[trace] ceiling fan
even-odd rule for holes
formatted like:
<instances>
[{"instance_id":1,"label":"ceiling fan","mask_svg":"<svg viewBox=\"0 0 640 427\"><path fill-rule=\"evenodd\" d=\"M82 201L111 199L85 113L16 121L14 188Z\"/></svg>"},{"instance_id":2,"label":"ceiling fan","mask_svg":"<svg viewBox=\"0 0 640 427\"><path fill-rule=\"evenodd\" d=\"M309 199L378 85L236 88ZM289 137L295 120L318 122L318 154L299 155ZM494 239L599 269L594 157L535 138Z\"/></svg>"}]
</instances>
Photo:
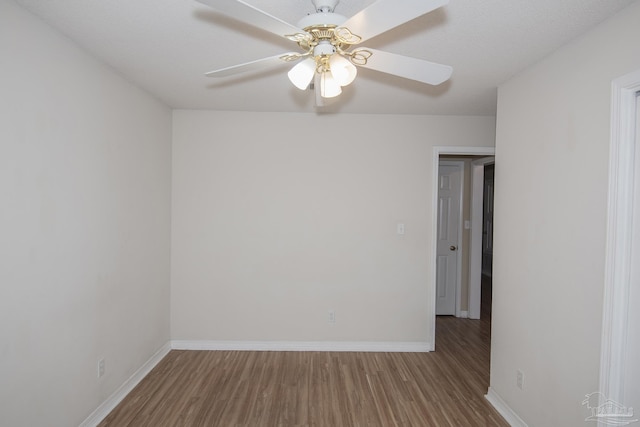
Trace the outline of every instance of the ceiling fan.
<instances>
[{"instance_id":1,"label":"ceiling fan","mask_svg":"<svg viewBox=\"0 0 640 427\"><path fill-rule=\"evenodd\" d=\"M289 79L298 89L305 90L314 82L317 106L324 105L324 99L336 97L342 92L341 88L353 82L357 74L357 66L432 85L438 85L449 79L452 72L452 67L423 60L399 55L357 45L371 38L447 4L449 0L378 0L349 19L333 12L339 0L311 0L317 11L304 17L295 26L240 0L197 0L223 14L296 42L303 52L289 52L207 72L206 76L223 77L278 65L283 62L296 63L288 73Z\"/></svg>"}]
</instances>

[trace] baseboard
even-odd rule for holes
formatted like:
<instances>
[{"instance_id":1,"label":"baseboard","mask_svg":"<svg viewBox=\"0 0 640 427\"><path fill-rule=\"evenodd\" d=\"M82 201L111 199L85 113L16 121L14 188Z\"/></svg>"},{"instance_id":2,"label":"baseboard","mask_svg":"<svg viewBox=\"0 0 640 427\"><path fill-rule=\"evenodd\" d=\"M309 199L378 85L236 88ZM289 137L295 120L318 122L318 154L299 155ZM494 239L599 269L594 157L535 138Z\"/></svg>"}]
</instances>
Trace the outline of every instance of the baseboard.
<instances>
[{"instance_id":1,"label":"baseboard","mask_svg":"<svg viewBox=\"0 0 640 427\"><path fill-rule=\"evenodd\" d=\"M124 383L109 397L86 419L80 425L80 427L95 427L123 400L144 377L168 354L171 349L171 345L168 341Z\"/></svg>"},{"instance_id":2,"label":"baseboard","mask_svg":"<svg viewBox=\"0 0 640 427\"><path fill-rule=\"evenodd\" d=\"M190 340L173 340L170 347L177 350L227 350L250 351L328 351L351 352L427 352L432 351L432 346L427 342L341 342L319 341L304 342L294 341L212 341Z\"/></svg>"},{"instance_id":3,"label":"baseboard","mask_svg":"<svg viewBox=\"0 0 640 427\"><path fill-rule=\"evenodd\" d=\"M485 397L491 404L509 424L513 427L528 427L526 423L518 416L498 394L490 387Z\"/></svg>"},{"instance_id":4,"label":"baseboard","mask_svg":"<svg viewBox=\"0 0 640 427\"><path fill-rule=\"evenodd\" d=\"M460 311L458 316L456 317L465 319L469 317L469 315L468 311Z\"/></svg>"}]
</instances>

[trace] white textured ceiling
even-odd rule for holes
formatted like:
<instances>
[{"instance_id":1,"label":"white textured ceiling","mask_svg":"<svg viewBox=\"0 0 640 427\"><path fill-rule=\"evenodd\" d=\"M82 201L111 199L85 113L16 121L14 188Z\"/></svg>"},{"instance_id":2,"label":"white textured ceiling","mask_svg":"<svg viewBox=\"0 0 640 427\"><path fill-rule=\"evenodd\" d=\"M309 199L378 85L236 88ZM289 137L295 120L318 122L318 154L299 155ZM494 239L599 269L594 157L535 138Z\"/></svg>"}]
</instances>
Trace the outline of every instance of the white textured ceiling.
<instances>
[{"instance_id":1,"label":"white textured ceiling","mask_svg":"<svg viewBox=\"0 0 640 427\"><path fill-rule=\"evenodd\" d=\"M220 79L205 78L204 72L298 49L294 43L244 23L232 20L193 0L15 0L129 79L174 108L248 111L416 114L494 115L498 85L623 8L635 0L453 0L446 6L365 42L369 47L450 65L455 69L450 81L434 87L361 68L357 78L331 105L319 110L314 107L314 93L293 88L286 75L288 65L266 71ZM310 0L244 0L252 5L293 24L314 9ZM335 11L348 17L374 2L374 0L341 0Z\"/></svg>"}]
</instances>

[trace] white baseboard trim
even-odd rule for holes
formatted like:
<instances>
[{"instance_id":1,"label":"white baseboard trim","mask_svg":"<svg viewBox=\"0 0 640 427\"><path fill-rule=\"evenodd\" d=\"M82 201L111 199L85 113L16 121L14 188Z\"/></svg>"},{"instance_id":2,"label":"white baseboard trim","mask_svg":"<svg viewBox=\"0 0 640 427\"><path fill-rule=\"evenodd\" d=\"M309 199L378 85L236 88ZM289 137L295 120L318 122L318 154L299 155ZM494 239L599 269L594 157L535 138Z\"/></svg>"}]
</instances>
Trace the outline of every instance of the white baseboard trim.
<instances>
[{"instance_id":1,"label":"white baseboard trim","mask_svg":"<svg viewBox=\"0 0 640 427\"><path fill-rule=\"evenodd\" d=\"M295 341L214 341L192 340L173 340L171 343L171 348L177 350L226 350L249 351L326 351L353 352L427 352L432 351L432 346L427 342L342 342L320 341L303 342Z\"/></svg>"},{"instance_id":2,"label":"white baseboard trim","mask_svg":"<svg viewBox=\"0 0 640 427\"><path fill-rule=\"evenodd\" d=\"M80 425L80 427L95 427L123 400L144 377L168 354L171 349L170 342L167 342L124 383L110 396L86 419Z\"/></svg>"},{"instance_id":3,"label":"white baseboard trim","mask_svg":"<svg viewBox=\"0 0 640 427\"><path fill-rule=\"evenodd\" d=\"M459 315L456 317L465 319L469 317L469 312L467 311L460 311Z\"/></svg>"},{"instance_id":4,"label":"white baseboard trim","mask_svg":"<svg viewBox=\"0 0 640 427\"><path fill-rule=\"evenodd\" d=\"M485 397L491 404L500 414L512 427L528 427L526 423L518 416L498 394L490 387Z\"/></svg>"}]
</instances>

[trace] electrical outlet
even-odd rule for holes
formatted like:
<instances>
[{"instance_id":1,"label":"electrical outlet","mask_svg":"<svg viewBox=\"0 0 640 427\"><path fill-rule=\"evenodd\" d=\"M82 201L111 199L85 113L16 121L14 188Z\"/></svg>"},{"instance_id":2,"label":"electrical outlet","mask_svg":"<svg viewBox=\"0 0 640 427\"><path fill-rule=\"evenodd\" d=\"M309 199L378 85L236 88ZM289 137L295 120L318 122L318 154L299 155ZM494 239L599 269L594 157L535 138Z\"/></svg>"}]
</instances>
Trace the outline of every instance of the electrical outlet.
<instances>
[{"instance_id":1,"label":"electrical outlet","mask_svg":"<svg viewBox=\"0 0 640 427\"><path fill-rule=\"evenodd\" d=\"M328 323L336 323L336 315L335 310L329 310L328 313Z\"/></svg>"},{"instance_id":2,"label":"electrical outlet","mask_svg":"<svg viewBox=\"0 0 640 427\"><path fill-rule=\"evenodd\" d=\"M516 386L521 390L523 390L524 384L524 374L522 371L518 370L517 369L516 378Z\"/></svg>"},{"instance_id":3,"label":"electrical outlet","mask_svg":"<svg viewBox=\"0 0 640 427\"><path fill-rule=\"evenodd\" d=\"M101 378L105 373L105 361L104 359L100 359L98 362L98 378Z\"/></svg>"}]
</instances>

